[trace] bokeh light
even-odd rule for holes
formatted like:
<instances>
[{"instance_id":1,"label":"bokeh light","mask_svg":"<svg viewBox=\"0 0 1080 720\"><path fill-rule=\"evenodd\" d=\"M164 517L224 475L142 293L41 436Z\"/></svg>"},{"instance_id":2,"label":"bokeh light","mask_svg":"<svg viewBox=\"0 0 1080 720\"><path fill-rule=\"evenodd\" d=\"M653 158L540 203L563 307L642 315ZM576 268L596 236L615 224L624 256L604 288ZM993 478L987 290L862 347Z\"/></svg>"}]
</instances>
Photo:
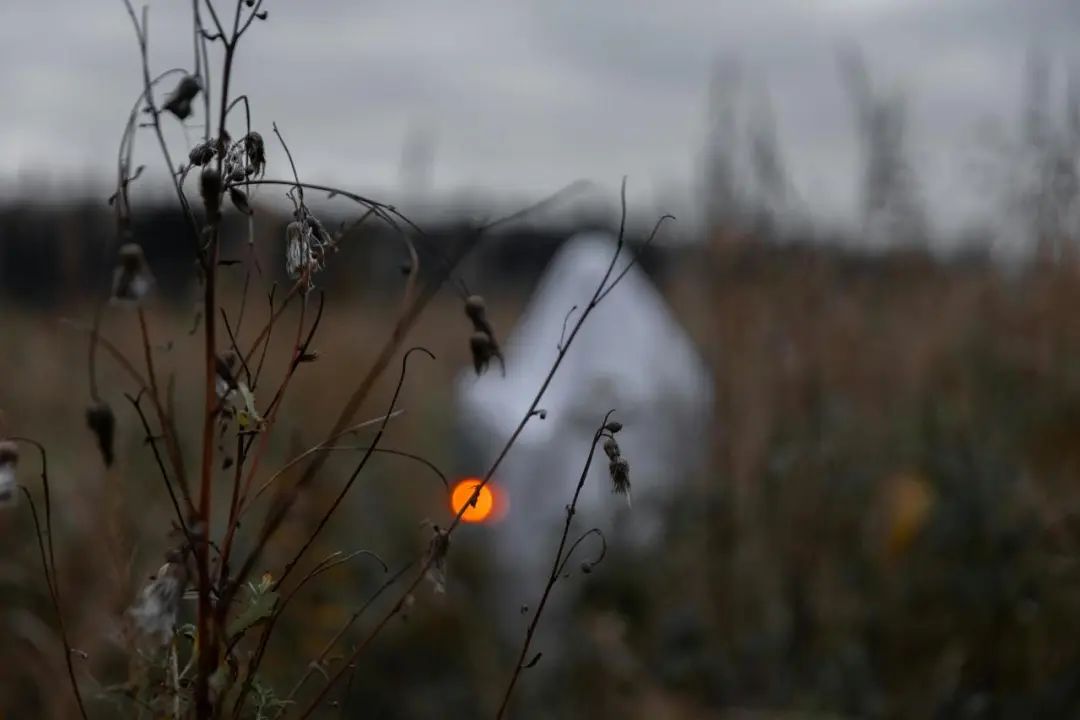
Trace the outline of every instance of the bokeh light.
<instances>
[{"instance_id":1,"label":"bokeh light","mask_svg":"<svg viewBox=\"0 0 1080 720\"><path fill-rule=\"evenodd\" d=\"M477 486L482 484L482 478L471 477L459 481L455 486L451 494L451 509L456 514L466 508L462 514L462 521L472 523L480 523L498 520L503 514L505 507L505 499L497 486L490 482L482 487L477 498L475 505L469 506L468 504Z\"/></svg>"}]
</instances>

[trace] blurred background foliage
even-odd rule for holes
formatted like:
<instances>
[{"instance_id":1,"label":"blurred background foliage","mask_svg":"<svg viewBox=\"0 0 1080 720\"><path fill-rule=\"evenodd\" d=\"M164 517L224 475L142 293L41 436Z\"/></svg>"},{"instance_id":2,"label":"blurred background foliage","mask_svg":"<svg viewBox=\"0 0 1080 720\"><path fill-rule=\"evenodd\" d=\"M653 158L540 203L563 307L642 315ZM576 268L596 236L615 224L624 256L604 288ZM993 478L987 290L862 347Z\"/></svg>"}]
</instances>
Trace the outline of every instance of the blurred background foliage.
<instances>
[{"instance_id":1,"label":"blurred background foliage","mask_svg":"<svg viewBox=\"0 0 1080 720\"><path fill-rule=\"evenodd\" d=\"M591 574L575 573L555 590L573 598L572 612L541 626L537 649L560 648L524 674L515 717L1071 717L1080 711L1080 319L1080 271L1065 261L998 264L979 254L933 254L911 247L874 253L811 242L765 242L747 233L717 232L703 244L654 248L644 262L716 376L715 418L708 467L693 477L673 478L661 541L634 550L609 534L610 556ZM102 716L128 671L114 639L119 616L167 550L169 513L141 428L120 393L126 382L114 366L102 363L103 383L119 415L118 465L105 473L82 415L87 393L85 335L59 319L90 320L109 217L99 207L9 207L0 216L4 342L0 344L0 406L8 431L39 438L49 448L62 588L81 673ZM362 658L346 690L336 696L349 717L416 718L491 716L502 694L519 640L496 633L494 615L520 599L493 574L486 527L475 525L455 536L445 597L425 589ZM317 363L295 380L269 460L279 464L320 439L336 407L393 322L398 244L374 231L350 241L324 278L328 299ZM0 515L0 705L13 717L65 717L71 709L28 514L24 508ZM424 520L445 521L449 512L438 479L418 466L378 457L309 560L337 550L372 549L395 568L425 547ZM408 379L402 416L391 423L386 446L418 451L457 477L467 472L455 443L452 380L469 365L466 319L450 291L436 301L413 335L440 358ZM271 643L265 682L285 695L339 627L384 581L377 564L361 558L305 586ZM146 211L138 219L161 290L150 308L163 363L181 388L198 376L190 268L173 243L183 230L173 213ZM570 231L533 229L492 240L462 272L486 293L496 327L511 328L547 258ZM301 503L265 563L271 573L284 558L284 548L306 536L351 461L339 455ZM267 273L280 272L282 223L261 222L257 245ZM129 352L137 349L137 325L125 312L109 312L103 333ZM291 332L274 337L267 372L281 374ZM196 417L198 403L180 393L181 428ZM239 302L241 273L227 281L226 306ZM391 389L389 377L366 415L377 416ZM34 488L35 459L25 458L19 476ZM265 317L265 297L250 295L251 313ZM347 641L357 641L373 615L364 614ZM305 698L322 679L316 672L300 693Z\"/></svg>"}]
</instances>

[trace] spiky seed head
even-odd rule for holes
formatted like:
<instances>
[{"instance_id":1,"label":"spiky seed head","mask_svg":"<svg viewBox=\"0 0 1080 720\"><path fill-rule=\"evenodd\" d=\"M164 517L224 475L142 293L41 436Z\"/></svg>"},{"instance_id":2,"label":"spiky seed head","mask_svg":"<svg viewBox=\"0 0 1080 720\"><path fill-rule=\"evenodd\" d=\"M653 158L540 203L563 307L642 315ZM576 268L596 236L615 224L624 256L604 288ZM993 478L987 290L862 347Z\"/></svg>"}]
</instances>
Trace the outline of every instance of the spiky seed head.
<instances>
[{"instance_id":1,"label":"spiky seed head","mask_svg":"<svg viewBox=\"0 0 1080 720\"><path fill-rule=\"evenodd\" d=\"M630 466L627 460L620 456L610 462L609 469L614 493L629 496L631 483L629 477Z\"/></svg>"}]
</instances>

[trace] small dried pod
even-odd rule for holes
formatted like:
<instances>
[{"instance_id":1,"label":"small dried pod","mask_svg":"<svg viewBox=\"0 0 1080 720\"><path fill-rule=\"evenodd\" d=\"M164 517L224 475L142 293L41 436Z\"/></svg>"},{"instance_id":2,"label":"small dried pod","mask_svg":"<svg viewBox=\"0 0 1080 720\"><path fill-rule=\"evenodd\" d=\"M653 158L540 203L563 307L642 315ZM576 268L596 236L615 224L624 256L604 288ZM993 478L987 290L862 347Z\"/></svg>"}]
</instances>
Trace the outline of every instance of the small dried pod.
<instances>
[{"instance_id":1,"label":"small dried pod","mask_svg":"<svg viewBox=\"0 0 1080 720\"><path fill-rule=\"evenodd\" d=\"M111 407L103 401L96 401L89 405L86 411L86 419L87 425L95 437L101 454L106 467L111 467L114 461L114 441L116 420Z\"/></svg>"},{"instance_id":2,"label":"small dried pod","mask_svg":"<svg viewBox=\"0 0 1080 720\"><path fill-rule=\"evenodd\" d=\"M0 440L0 508L10 507L17 503L18 495L18 486L16 476L16 471L19 455L18 445L14 442L9 440Z\"/></svg>"},{"instance_id":3,"label":"small dried pod","mask_svg":"<svg viewBox=\"0 0 1080 720\"><path fill-rule=\"evenodd\" d=\"M189 162L194 166L202 166L212 160L216 154L214 141L206 141L196 145L189 153Z\"/></svg>"},{"instance_id":4,"label":"small dried pod","mask_svg":"<svg viewBox=\"0 0 1080 720\"><path fill-rule=\"evenodd\" d=\"M112 300L119 302L139 302L149 293L153 285L153 277L146 262L142 247L135 243L127 243L121 246L118 256L118 264L114 271L112 294Z\"/></svg>"},{"instance_id":5,"label":"small dried pod","mask_svg":"<svg viewBox=\"0 0 1080 720\"><path fill-rule=\"evenodd\" d=\"M265 143L260 133L252 131L243 137L243 145L245 153L247 157L249 174L255 174L260 175L264 172L266 164Z\"/></svg>"},{"instance_id":6,"label":"small dried pod","mask_svg":"<svg viewBox=\"0 0 1080 720\"><path fill-rule=\"evenodd\" d=\"M208 217L214 222L220 215L220 209L223 186L220 172L215 167L207 167L201 172L200 183L200 191Z\"/></svg>"},{"instance_id":7,"label":"small dried pod","mask_svg":"<svg viewBox=\"0 0 1080 720\"><path fill-rule=\"evenodd\" d=\"M202 88L201 83L197 77L192 75L185 75L170 94L163 105L163 109L170 112L178 118L182 120L190 116L192 107L192 101Z\"/></svg>"},{"instance_id":8,"label":"small dried pod","mask_svg":"<svg viewBox=\"0 0 1080 720\"><path fill-rule=\"evenodd\" d=\"M626 496L628 505L630 504L630 489L631 485L629 477L630 468L627 460L621 456L609 462L609 470L612 483L613 492L616 494L621 494Z\"/></svg>"},{"instance_id":9,"label":"small dried pod","mask_svg":"<svg viewBox=\"0 0 1080 720\"><path fill-rule=\"evenodd\" d=\"M486 304L482 297L478 295L470 295L465 302L465 312L467 316L479 330L484 330L486 323Z\"/></svg>"},{"instance_id":10,"label":"small dried pod","mask_svg":"<svg viewBox=\"0 0 1080 720\"><path fill-rule=\"evenodd\" d=\"M335 241L319 220L315 216L308 213L305 218L305 222L309 231L316 242L316 245L323 248L328 248L335 245Z\"/></svg>"},{"instance_id":11,"label":"small dried pod","mask_svg":"<svg viewBox=\"0 0 1080 720\"><path fill-rule=\"evenodd\" d=\"M288 224L286 231L286 270L290 279L298 279L303 271L311 265L312 261L310 243L302 225L295 221Z\"/></svg>"},{"instance_id":12,"label":"small dried pod","mask_svg":"<svg viewBox=\"0 0 1080 720\"><path fill-rule=\"evenodd\" d=\"M249 204L247 194L235 187L230 187L229 192L230 200L236 209L242 213L248 215L254 215L253 211Z\"/></svg>"}]
</instances>

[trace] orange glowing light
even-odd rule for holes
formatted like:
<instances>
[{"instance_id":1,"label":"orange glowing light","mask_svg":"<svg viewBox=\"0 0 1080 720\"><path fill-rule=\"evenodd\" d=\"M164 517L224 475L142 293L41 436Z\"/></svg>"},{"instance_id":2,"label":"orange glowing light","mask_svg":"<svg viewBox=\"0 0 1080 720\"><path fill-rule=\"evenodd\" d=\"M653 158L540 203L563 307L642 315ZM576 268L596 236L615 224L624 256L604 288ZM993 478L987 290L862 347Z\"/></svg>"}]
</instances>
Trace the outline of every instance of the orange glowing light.
<instances>
[{"instance_id":1,"label":"orange glowing light","mask_svg":"<svg viewBox=\"0 0 1080 720\"><path fill-rule=\"evenodd\" d=\"M451 494L451 508L455 514L464 511L461 516L463 522L478 523L496 519L501 515L500 508L503 504L501 500L501 494L495 486L490 483L481 487L474 506L468 505L477 486L483 484L479 478L466 478L456 484Z\"/></svg>"}]
</instances>

